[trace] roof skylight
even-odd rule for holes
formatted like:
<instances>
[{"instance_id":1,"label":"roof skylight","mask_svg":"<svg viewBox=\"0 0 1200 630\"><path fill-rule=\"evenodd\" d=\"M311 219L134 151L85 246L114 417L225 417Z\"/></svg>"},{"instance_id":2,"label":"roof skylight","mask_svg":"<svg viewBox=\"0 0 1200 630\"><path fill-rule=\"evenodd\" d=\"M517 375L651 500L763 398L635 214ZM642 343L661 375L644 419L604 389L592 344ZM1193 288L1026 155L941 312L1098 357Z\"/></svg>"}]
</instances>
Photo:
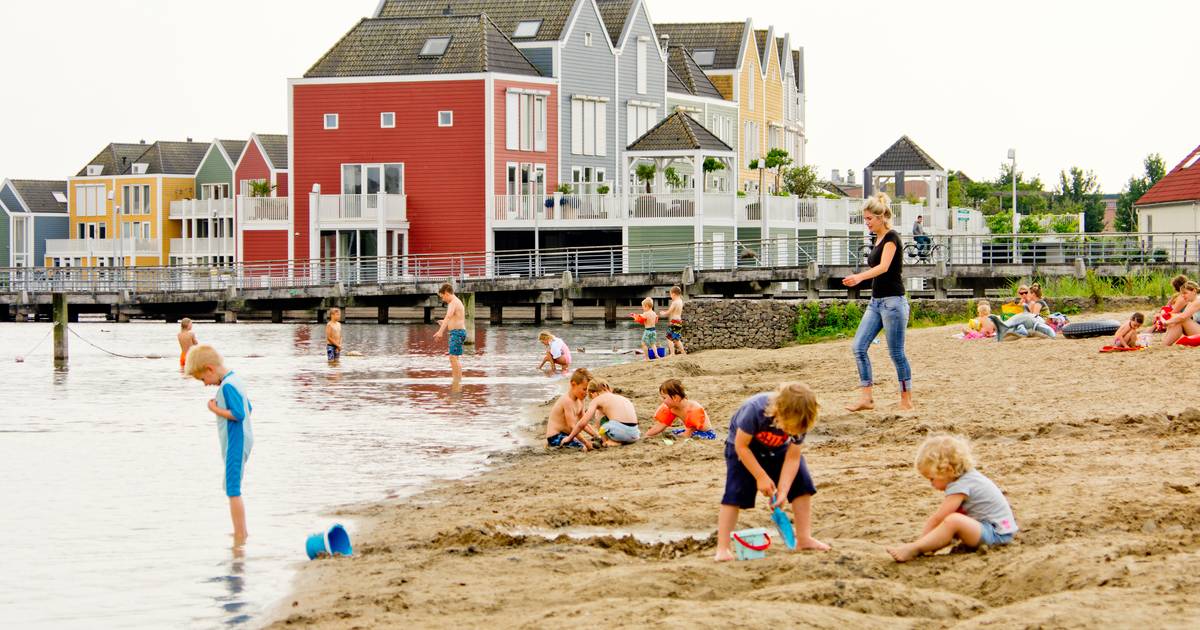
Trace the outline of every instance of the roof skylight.
<instances>
[{"instance_id":1,"label":"roof skylight","mask_svg":"<svg viewBox=\"0 0 1200 630\"><path fill-rule=\"evenodd\" d=\"M693 52L694 61L700 66L709 66L713 65L715 58L715 49L698 49Z\"/></svg>"},{"instance_id":2,"label":"roof skylight","mask_svg":"<svg viewBox=\"0 0 1200 630\"><path fill-rule=\"evenodd\" d=\"M531 38L537 36L543 21L539 20L533 20L523 21L518 24L514 32L513 37L515 39Z\"/></svg>"},{"instance_id":3,"label":"roof skylight","mask_svg":"<svg viewBox=\"0 0 1200 630\"><path fill-rule=\"evenodd\" d=\"M425 42L419 54L421 57L435 57L442 56L446 51L451 40L451 36L429 37Z\"/></svg>"},{"instance_id":4,"label":"roof skylight","mask_svg":"<svg viewBox=\"0 0 1200 630\"><path fill-rule=\"evenodd\" d=\"M56 202L61 203L67 203L68 199L64 193L59 191L53 191L52 194Z\"/></svg>"}]
</instances>

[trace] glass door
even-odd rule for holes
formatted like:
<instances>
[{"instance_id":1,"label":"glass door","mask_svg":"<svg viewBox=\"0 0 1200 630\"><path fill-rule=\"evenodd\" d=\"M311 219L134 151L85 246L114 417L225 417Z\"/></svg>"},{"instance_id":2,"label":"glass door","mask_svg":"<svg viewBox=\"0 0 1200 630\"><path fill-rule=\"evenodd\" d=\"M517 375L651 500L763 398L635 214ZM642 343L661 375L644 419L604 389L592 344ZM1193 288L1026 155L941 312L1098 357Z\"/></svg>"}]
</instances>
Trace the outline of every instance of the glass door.
<instances>
[{"instance_id":1,"label":"glass door","mask_svg":"<svg viewBox=\"0 0 1200 630\"><path fill-rule=\"evenodd\" d=\"M365 204L368 211L363 218L374 218L379 210L380 202L380 194L383 180L382 167L377 165L372 165L364 167L364 181L363 186L365 190Z\"/></svg>"}]
</instances>

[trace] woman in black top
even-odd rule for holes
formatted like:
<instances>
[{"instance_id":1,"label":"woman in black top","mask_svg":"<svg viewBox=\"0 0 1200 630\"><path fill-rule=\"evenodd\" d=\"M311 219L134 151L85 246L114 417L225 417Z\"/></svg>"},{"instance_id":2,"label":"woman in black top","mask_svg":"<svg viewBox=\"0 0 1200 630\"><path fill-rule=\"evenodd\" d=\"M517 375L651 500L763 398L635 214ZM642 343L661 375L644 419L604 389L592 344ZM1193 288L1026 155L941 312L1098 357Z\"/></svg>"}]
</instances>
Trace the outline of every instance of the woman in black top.
<instances>
[{"instance_id":1,"label":"woman in black top","mask_svg":"<svg viewBox=\"0 0 1200 630\"><path fill-rule=\"evenodd\" d=\"M903 284L903 267L900 236L891 227L890 200L886 194L880 193L868 199L863 209L864 224L875 236L875 245L868 259L869 269L843 279L843 285L853 287L866 280L872 280L870 302L861 320L852 346L860 377L861 398L858 402L845 408L850 411L874 409L872 393L873 379L868 351L872 342L882 329L885 335L890 355L895 365L901 394L900 409L912 409L911 382L911 369L904 352L905 333L909 318L909 308Z\"/></svg>"}]
</instances>

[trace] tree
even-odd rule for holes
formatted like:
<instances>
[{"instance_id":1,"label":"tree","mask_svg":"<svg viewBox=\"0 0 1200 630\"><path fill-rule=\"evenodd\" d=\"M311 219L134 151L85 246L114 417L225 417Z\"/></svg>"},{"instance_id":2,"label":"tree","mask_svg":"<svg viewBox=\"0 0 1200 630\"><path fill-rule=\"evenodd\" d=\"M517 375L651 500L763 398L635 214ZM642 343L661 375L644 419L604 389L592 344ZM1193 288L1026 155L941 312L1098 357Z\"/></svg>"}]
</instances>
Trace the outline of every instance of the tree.
<instances>
[{"instance_id":1,"label":"tree","mask_svg":"<svg viewBox=\"0 0 1200 630\"><path fill-rule=\"evenodd\" d=\"M1093 171L1084 172L1081 168L1073 166L1067 171L1060 171L1060 180L1054 198L1053 206L1056 212L1063 214L1077 214L1081 212L1085 214L1085 229L1089 232L1101 232L1104 227L1104 204L1101 198L1100 185Z\"/></svg>"},{"instance_id":2,"label":"tree","mask_svg":"<svg viewBox=\"0 0 1200 630\"><path fill-rule=\"evenodd\" d=\"M775 172L775 189L778 193L781 189L780 185L781 171L793 163L793 161L786 150L779 148L774 148L769 151L765 159L765 167Z\"/></svg>"},{"instance_id":3,"label":"tree","mask_svg":"<svg viewBox=\"0 0 1200 630\"><path fill-rule=\"evenodd\" d=\"M1134 204L1167 173L1161 155L1155 153L1147 156L1143 162L1145 174L1141 177L1131 177L1123 191L1118 198L1116 216L1114 222L1116 232L1138 232L1138 217Z\"/></svg>"},{"instance_id":4,"label":"tree","mask_svg":"<svg viewBox=\"0 0 1200 630\"><path fill-rule=\"evenodd\" d=\"M666 167L663 172L665 182L674 189L680 189L683 185L683 181L674 167Z\"/></svg>"},{"instance_id":5,"label":"tree","mask_svg":"<svg viewBox=\"0 0 1200 630\"><path fill-rule=\"evenodd\" d=\"M815 165L808 164L803 166L795 167L785 170L783 177L785 190L796 197L807 198L820 195L818 184L818 177Z\"/></svg>"},{"instance_id":6,"label":"tree","mask_svg":"<svg viewBox=\"0 0 1200 630\"><path fill-rule=\"evenodd\" d=\"M714 171L725 170L726 167L724 163L717 159L712 157L706 157L702 166L703 171L706 175ZM707 184L707 177L705 177L706 182Z\"/></svg>"},{"instance_id":7,"label":"tree","mask_svg":"<svg viewBox=\"0 0 1200 630\"><path fill-rule=\"evenodd\" d=\"M947 192L948 204L950 208L967 207L967 200L966 191L956 176L951 175L947 184Z\"/></svg>"},{"instance_id":8,"label":"tree","mask_svg":"<svg viewBox=\"0 0 1200 630\"><path fill-rule=\"evenodd\" d=\"M651 187L657 173L657 168L655 164L644 163L638 165L636 168L636 175L637 179L645 183L646 187L646 193L652 193L652 188Z\"/></svg>"},{"instance_id":9,"label":"tree","mask_svg":"<svg viewBox=\"0 0 1200 630\"><path fill-rule=\"evenodd\" d=\"M269 197L271 193L276 187L275 185L271 184L266 180L250 180L248 182L250 197Z\"/></svg>"}]
</instances>

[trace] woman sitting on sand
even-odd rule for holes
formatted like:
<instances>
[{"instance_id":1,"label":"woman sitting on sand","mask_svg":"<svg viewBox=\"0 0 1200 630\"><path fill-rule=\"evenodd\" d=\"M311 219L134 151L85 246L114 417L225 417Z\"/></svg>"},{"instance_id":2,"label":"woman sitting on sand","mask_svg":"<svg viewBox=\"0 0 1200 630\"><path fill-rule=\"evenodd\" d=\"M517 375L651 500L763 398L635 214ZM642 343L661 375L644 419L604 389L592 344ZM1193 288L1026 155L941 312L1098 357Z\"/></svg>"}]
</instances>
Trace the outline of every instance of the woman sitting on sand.
<instances>
[{"instance_id":1,"label":"woman sitting on sand","mask_svg":"<svg viewBox=\"0 0 1200 630\"><path fill-rule=\"evenodd\" d=\"M1182 312L1186 305L1186 301L1182 294L1182 288L1189 280L1186 275L1181 274L1172 279L1171 284L1176 293L1169 301L1167 305L1163 306L1159 313L1154 320L1153 332L1161 333L1166 331L1166 321L1171 318L1174 314Z\"/></svg>"},{"instance_id":2,"label":"woman sitting on sand","mask_svg":"<svg viewBox=\"0 0 1200 630\"><path fill-rule=\"evenodd\" d=\"M997 330L996 337L998 342L1013 337L1026 337L1030 335L1047 338L1054 338L1058 335L1047 323L1043 315L1049 311L1048 303L1043 299L1041 285L1035 282L1027 287L1022 285L1018 293L1022 302L1023 312L1003 321L996 315L989 316Z\"/></svg>"},{"instance_id":3,"label":"woman sitting on sand","mask_svg":"<svg viewBox=\"0 0 1200 630\"><path fill-rule=\"evenodd\" d=\"M1200 300L1197 295L1199 287L1195 281L1187 281L1181 288L1180 294L1184 301L1184 308L1165 321L1166 330L1163 341L1165 345L1169 346L1173 345L1184 335L1190 336L1200 334L1200 325L1194 320L1194 316L1200 312Z\"/></svg>"}]
</instances>

